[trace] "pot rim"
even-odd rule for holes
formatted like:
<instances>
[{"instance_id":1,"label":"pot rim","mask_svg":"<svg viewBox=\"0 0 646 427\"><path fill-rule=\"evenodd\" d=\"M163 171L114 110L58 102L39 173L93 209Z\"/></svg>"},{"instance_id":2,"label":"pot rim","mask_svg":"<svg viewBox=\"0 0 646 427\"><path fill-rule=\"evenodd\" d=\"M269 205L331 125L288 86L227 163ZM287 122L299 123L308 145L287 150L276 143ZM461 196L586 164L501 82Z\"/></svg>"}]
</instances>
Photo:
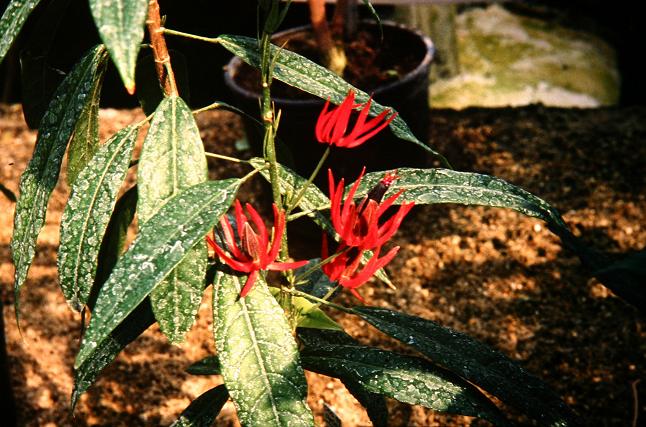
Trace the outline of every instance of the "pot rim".
<instances>
[{"instance_id":1,"label":"pot rim","mask_svg":"<svg viewBox=\"0 0 646 427\"><path fill-rule=\"evenodd\" d=\"M418 30L393 21L386 20L382 22L382 26L393 28L411 33L419 37L426 48L426 53L418 65L398 80L376 88L369 96L375 97L382 93L407 83L429 67L434 57L435 49L433 42L429 37ZM260 94L242 87L235 80L235 75L234 70L238 70L240 66L243 62L241 58L234 55L225 67L224 79L227 86L247 99L256 99L260 98ZM322 105L325 101L321 98L313 99L300 99L272 97L272 101L288 106L314 107ZM310 24L299 26L284 30L274 34L274 36L280 36L302 31L311 28ZM361 25L375 26L379 25L371 21L361 20Z\"/></svg>"}]
</instances>

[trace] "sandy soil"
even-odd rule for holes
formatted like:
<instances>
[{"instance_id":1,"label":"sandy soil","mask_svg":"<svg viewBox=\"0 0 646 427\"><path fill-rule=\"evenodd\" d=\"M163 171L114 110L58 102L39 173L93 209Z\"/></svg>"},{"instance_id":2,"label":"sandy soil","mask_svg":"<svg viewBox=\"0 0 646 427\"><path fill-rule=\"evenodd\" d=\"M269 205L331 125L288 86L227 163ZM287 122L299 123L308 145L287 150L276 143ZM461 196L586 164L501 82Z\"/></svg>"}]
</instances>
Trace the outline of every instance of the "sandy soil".
<instances>
[{"instance_id":1,"label":"sandy soil","mask_svg":"<svg viewBox=\"0 0 646 427\"><path fill-rule=\"evenodd\" d=\"M504 352L550 384L590 425L630 425L637 413L646 413L646 334L644 321L637 312L587 275L578 262L539 221L505 210L447 205L416 207L394 240L403 248L387 270L399 289L391 290L376 281L362 289L369 304L403 310L467 333ZM489 173L519 185L549 201L561 211L574 232L598 248L617 254L646 247L646 108L586 110L569 110L526 107L515 109L432 111L430 143L447 155L457 169ZM191 363L215 351L210 331L209 296L205 296L196 325L182 346L170 346L155 326L124 351L82 399L73 419L67 410L72 386L72 364L79 340L80 317L68 309L57 284L56 254L60 216L68 190L61 181L52 198L46 224L40 236L38 252L22 295L22 337L17 330L13 310L13 272L8 247L12 229L13 203L0 196L0 278L12 382L17 400L21 426L90 425L114 426L167 425L198 395L222 381L219 377L192 377L182 371ZM33 149L36 133L26 130L18 106L0 106L0 181L14 191ZM321 423L323 403L329 404L346 426L370 425L366 414L337 380L309 373L310 403ZM241 122L229 112L209 112L197 118L206 144L211 151L235 154L234 142L242 137ZM483 425L472 418L440 415L426 409L389 402L394 426ZM356 319L330 312L361 342L408 351ZM141 117L138 112L103 110L101 115L102 137ZM212 177L244 172L241 168L220 162L211 162ZM216 425L235 425L235 408L228 402ZM246 188L242 198L267 200L253 192L266 188L254 182ZM352 302L346 295L341 301Z\"/></svg>"}]
</instances>

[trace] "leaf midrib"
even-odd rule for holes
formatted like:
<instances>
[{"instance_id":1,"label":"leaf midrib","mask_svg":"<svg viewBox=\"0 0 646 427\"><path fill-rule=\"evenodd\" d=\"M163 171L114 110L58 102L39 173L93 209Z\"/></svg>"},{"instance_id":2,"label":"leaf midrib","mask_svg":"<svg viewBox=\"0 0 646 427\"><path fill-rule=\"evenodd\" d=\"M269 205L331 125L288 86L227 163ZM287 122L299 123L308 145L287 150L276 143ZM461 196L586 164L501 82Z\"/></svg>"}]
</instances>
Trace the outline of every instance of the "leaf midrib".
<instances>
[{"instance_id":1,"label":"leaf midrib","mask_svg":"<svg viewBox=\"0 0 646 427\"><path fill-rule=\"evenodd\" d=\"M90 220L91 215L90 214L93 210L101 188L108 170L112 165L114 160L120 152L120 149L129 141L129 137L132 129L124 137L121 143L117 146L106 167L100 177L94 191L89 208L86 212L85 219L83 222L83 227L81 228L80 243L78 246L77 256L74 258L78 261L74 265L74 282L77 288L73 291L78 301L78 295L80 290L78 284L78 278L81 265L81 255L86 244L85 237L87 226Z\"/></svg>"}]
</instances>

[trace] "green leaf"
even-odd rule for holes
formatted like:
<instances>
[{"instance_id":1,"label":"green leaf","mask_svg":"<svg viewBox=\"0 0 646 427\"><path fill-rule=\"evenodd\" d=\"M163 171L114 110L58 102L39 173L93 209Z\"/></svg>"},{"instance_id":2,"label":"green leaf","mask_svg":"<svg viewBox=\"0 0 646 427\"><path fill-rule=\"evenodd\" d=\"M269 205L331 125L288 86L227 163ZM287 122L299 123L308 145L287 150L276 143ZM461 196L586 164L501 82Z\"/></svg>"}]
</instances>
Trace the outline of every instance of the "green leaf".
<instances>
[{"instance_id":1,"label":"green leaf","mask_svg":"<svg viewBox=\"0 0 646 427\"><path fill-rule=\"evenodd\" d=\"M306 403L307 386L299 360L298 350L283 311L260 277L251 291L245 298L238 298L242 287L239 276L217 272L213 293L214 327L215 340L226 386L236 406L241 424L247 426L314 426L313 416Z\"/></svg>"},{"instance_id":2,"label":"green leaf","mask_svg":"<svg viewBox=\"0 0 646 427\"><path fill-rule=\"evenodd\" d=\"M401 190L405 190L395 203L412 202L419 204L452 203L509 208L517 211L525 215L541 219L556 227L568 229L557 210L543 200L519 187L498 178L482 174L444 169L428 169L400 168L396 173L399 177L390 187L385 195L387 197ZM375 172L364 175L355 197L365 196L383 177L386 172Z\"/></svg>"},{"instance_id":3,"label":"green leaf","mask_svg":"<svg viewBox=\"0 0 646 427\"><path fill-rule=\"evenodd\" d=\"M55 91L65 77L65 73L51 66L52 49L60 24L68 10L71 0L47 0L38 14L38 20L30 26L30 30L20 42L20 68L22 109L25 120L30 129L38 129L40 121L45 113Z\"/></svg>"},{"instance_id":4,"label":"green leaf","mask_svg":"<svg viewBox=\"0 0 646 427\"><path fill-rule=\"evenodd\" d=\"M346 378L342 378L341 380L345 387L366 410L369 417L374 427L388 427L388 410L385 398L381 395L369 392L359 382Z\"/></svg>"},{"instance_id":5,"label":"green leaf","mask_svg":"<svg viewBox=\"0 0 646 427\"><path fill-rule=\"evenodd\" d=\"M134 93L135 85L135 67L138 54L144 34L144 25L148 8L148 0L90 0L90 6L93 18L101 38L105 44L129 93Z\"/></svg>"},{"instance_id":6,"label":"green leaf","mask_svg":"<svg viewBox=\"0 0 646 427\"><path fill-rule=\"evenodd\" d=\"M273 77L285 83L338 105L342 102L350 90L356 92L356 103L365 103L370 98L368 94L354 87L334 73L302 56L288 50L271 45L271 55L275 62ZM260 68L261 60L257 39L235 35L221 35L216 39L222 46L253 67ZM444 157L415 137L404 120L398 115L389 125L393 134L401 139L414 143L445 161ZM370 108L370 115L377 115L387 109L396 110L373 101Z\"/></svg>"},{"instance_id":7,"label":"green leaf","mask_svg":"<svg viewBox=\"0 0 646 427\"><path fill-rule=\"evenodd\" d=\"M373 6L369 0L362 0L365 6L368 8L370 13L377 23L379 27L380 33L381 38L383 39L383 30L381 20L379 16Z\"/></svg>"},{"instance_id":8,"label":"green leaf","mask_svg":"<svg viewBox=\"0 0 646 427\"><path fill-rule=\"evenodd\" d=\"M293 309L297 314L297 327L336 330L340 331L343 330L340 325L328 316L314 304L305 298L301 297L293 297L291 300L293 305ZM280 289L275 287L270 287L269 289L272 295L275 297L280 293Z\"/></svg>"},{"instance_id":9,"label":"green leaf","mask_svg":"<svg viewBox=\"0 0 646 427\"><path fill-rule=\"evenodd\" d=\"M72 186L79 174L92 158L100 146L99 135L99 105L104 73L106 67L104 66L95 82L92 90L76 124L72 138L69 144L67 168L67 179L68 185Z\"/></svg>"},{"instance_id":10,"label":"green leaf","mask_svg":"<svg viewBox=\"0 0 646 427\"><path fill-rule=\"evenodd\" d=\"M422 359L357 344L338 344L328 342L320 346L307 345L301 353L302 364L305 369L325 375L347 378L363 387L366 391L390 397L405 403L416 404L441 412L480 417L498 425L507 425L506 420L492 403L474 387L460 378Z\"/></svg>"},{"instance_id":11,"label":"green leaf","mask_svg":"<svg viewBox=\"0 0 646 427\"><path fill-rule=\"evenodd\" d=\"M72 188L69 200L62 216L61 224L60 245L58 253L58 267L60 284L68 304L78 312L87 302L94 280L101 242L117 199L118 192L125 178L132 152L136 141L139 127L129 126L116 134L107 142L101 148L81 172Z\"/></svg>"},{"instance_id":12,"label":"green leaf","mask_svg":"<svg viewBox=\"0 0 646 427\"><path fill-rule=\"evenodd\" d=\"M98 263L94 283L95 287L103 284L108 278L112 270L116 264L125 247L128 229L134 218L138 198L137 191L137 187L133 186L122 195L117 201L104 234L98 258ZM87 304L92 309L96 300L96 294L92 299L92 292Z\"/></svg>"},{"instance_id":13,"label":"green leaf","mask_svg":"<svg viewBox=\"0 0 646 427\"><path fill-rule=\"evenodd\" d=\"M338 378L343 383L346 388L366 410L371 421L375 427L386 427L388 424L388 410L384 396L367 391L360 383L351 377L336 374L332 377ZM307 345L312 346L328 345L327 343L359 345L359 343L343 331L315 330L300 329L298 332L299 339Z\"/></svg>"},{"instance_id":14,"label":"green leaf","mask_svg":"<svg viewBox=\"0 0 646 427\"><path fill-rule=\"evenodd\" d=\"M71 134L93 88L98 74L106 57L104 46L97 46L84 56L58 88L42 120L33 156L23 174L20 183L20 197L16 206L14 221L14 231L11 243L12 256L15 267L15 280L14 285L16 314L19 318L19 292L25 280L34 255L37 237L44 223L48 200L57 182L64 153Z\"/></svg>"},{"instance_id":15,"label":"green leaf","mask_svg":"<svg viewBox=\"0 0 646 427\"><path fill-rule=\"evenodd\" d=\"M12 0L5 10L0 20L0 63L1 63L22 27L24 23L35 7L39 4L40 0Z\"/></svg>"},{"instance_id":16,"label":"green leaf","mask_svg":"<svg viewBox=\"0 0 646 427\"><path fill-rule=\"evenodd\" d=\"M89 350L83 362L76 366L74 372L74 388L72 394L71 401L72 411L73 411L80 397L96 380L101 371L113 361L116 357L126 346L137 338L149 327L155 322L149 299L145 299L111 332L107 335L96 341L96 345Z\"/></svg>"},{"instance_id":17,"label":"green leaf","mask_svg":"<svg viewBox=\"0 0 646 427\"><path fill-rule=\"evenodd\" d=\"M222 370L218 356L208 356L203 359L190 365L186 370L186 372L195 375L222 375Z\"/></svg>"},{"instance_id":18,"label":"green leaf","mask_svg":"<svg viewBox=\"0 0 646 427\"><path fill-rule=\"evenodd\" d=\"M156 214L140 227L139 234L126 253L120 258L100 292L87 330L76 358L75 368L81 366L91 354L92 350L114 330L175 267L198 241L202 240L212 227L231 205L239 184L239 180L230 179L218 181L208 181L186 189L164 205Z\"/></svg>"},{"instance_id":19,"label":"green leaf","mask_svg":"<svg viewBox=\"0 0 646 427\"><path fill-rule=\"evenodd\" d=\"M179 418L170 427L211 427L220 411L229 398L228 391L224 385L220 385L207 391L191 402L189 406L181 413Z\"/></svg>"},{"instance_id":20,"label":"green leaf","mask_svg":"<svg viewBox=\"0 0 646 427\"><path fill-rule=\"evenodd\" d=\"M540 425L563 426L577 423L574 415L565 404L549 387L536 377L528 373L516 363L500 353L466 335L442 326L429 320L385 309L373 307L356 307L354 312L381 331L411 346L440 365L454 372L499 398L506 403L521 410L527 415L535 419Z\"/></svg>"},{"instance_id":21,"label":"green leaf","mask_svg":"<svg viewBox=\"0 0 646 427\"><path fill-rule=\"evenodd\" d=\"M152 216L170 199L186 188L207 180L207 167L202 140L191 111L182 99L176 95L163 99L156 110L144 143L138 166L138 219L143 224ZM163 332L172 343L182 342L185 334L193 325L202 297L207 259L206 244L202 240L189 252L185 258L151 294L153 310Z\"/></svg>"}]
</instances>

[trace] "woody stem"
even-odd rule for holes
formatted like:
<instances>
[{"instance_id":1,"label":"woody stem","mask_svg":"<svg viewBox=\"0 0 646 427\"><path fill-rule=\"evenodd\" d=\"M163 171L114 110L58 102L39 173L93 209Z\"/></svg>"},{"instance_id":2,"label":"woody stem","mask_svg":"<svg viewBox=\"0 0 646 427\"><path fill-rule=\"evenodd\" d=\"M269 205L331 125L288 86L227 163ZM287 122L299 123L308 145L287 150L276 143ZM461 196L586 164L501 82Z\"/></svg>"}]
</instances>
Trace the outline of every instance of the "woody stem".
<instances>
[{"instance_id":1,"label":"woody stem","mask_svg":"<svg viewBox=\"0 0 646 427\"><path fill-rule=\"evenodd\" d=\"M166 96L177 96L178 92L165 39L163 34L164 30L161 25L161 21L159 5L157 0L149 0L148 15L146 22L151 42L157 75Z\"/></svg>"}]
</instances>

